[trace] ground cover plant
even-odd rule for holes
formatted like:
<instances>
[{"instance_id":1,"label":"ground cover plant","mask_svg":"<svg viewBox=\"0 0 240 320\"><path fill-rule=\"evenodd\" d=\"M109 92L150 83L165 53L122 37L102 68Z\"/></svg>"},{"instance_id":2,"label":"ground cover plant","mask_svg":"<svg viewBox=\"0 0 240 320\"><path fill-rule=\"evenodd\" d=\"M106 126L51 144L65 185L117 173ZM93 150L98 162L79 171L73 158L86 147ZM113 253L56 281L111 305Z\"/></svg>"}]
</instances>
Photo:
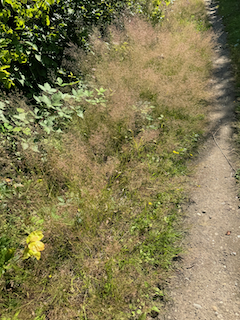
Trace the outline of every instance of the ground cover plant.
<instances>
[{"instance_id":1,"label":"ground cover plant","mask_svg":"<svg viewBox=\"0 0 240 320\"><path fill-rule=\"evenodd\" d=\"M173 259L180 251L179 243L182 235L178 226L182 212L181 205L185 196L184 183L188 170L186 164L194 155L197 143L205 128L208 100L206 86L211 66L210 36L203 1L177 1L170 8L161 26L152 24L134 15L126 18L122 27L111 24L103 38L98 28L90 37L91 52L87 52L73 44L64 52L63 66L70 72L75 72L76 78L70 86L59 77L38 86L42 93L36 93L30 101L17 94L2 97L0 105L1 162L0 203L1 208L0 243L1 256L0 265L0 301L1 319L29 319L40 320L71 319L91 320L104 319L141 320L158 316L165 301L164 282ZM85 74L85 81L77 79L77 71Z\"/></svg>"}]
</instances>

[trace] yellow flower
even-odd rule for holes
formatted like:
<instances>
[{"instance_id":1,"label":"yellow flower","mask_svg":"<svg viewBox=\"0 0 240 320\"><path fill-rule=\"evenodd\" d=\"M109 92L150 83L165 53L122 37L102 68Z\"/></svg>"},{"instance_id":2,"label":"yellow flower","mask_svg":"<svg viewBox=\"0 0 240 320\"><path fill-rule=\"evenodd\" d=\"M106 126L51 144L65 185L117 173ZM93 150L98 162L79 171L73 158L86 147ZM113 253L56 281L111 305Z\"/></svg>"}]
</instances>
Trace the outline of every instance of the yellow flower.
<instances>
[{"instance_id":1,"label":"yellow flower","mask_svg":"<svg viewBox=\"0 0 240 320\"><path fill-rule=\"evenodd\" d=\"M152 205L152 202L147 203L150 205Z\"/></svg>"},{"instance_id":2,"label":"yellow flower","mask_svg":"<svg viewBox=\"0 0 240 320\"><path fill-rule=\"evenodd\" d=\"M178 154L180 153L174 150L173 151L174 154Z\"/></svg>"}]
</instances>

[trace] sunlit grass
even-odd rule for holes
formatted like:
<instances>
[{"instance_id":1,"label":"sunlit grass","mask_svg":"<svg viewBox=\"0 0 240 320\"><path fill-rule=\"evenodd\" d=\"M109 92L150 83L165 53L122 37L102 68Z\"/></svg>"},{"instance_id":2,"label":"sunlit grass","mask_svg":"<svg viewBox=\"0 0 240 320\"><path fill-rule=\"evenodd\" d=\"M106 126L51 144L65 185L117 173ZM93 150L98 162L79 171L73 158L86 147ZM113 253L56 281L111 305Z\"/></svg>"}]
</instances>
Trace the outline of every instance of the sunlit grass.
<instances>
[{"instance_id":1,"label":"sunlit grass","mask_svg":"<svg viewBox=\"0 0 240 320\"><path fill-rule=\"evenodd\" d=\"M18 318L39 320L56 319L106 320L145 319L147 314L160 313L165 300L164 286L173 258L180 252L179 243L183 233L179 226L181 219L181 204L186 196L185 181L188 171L187 164L194 155L198 140L204 130L208 99L206 88L210 65L210 36L206 28L199 29L192 14L205 19L204 6L193 0L188 8L180 1L173 6L162 26L156 28L136 17L126 21L124 30L120 31L110 26L108 41L103 41L96 32L92 39L93 51L96 55L82 53L75 48L73 54L76 64L81 64L91 87L105 87L106 105L88 106L84 113L84 119L75 119L62 135L53 135L41 142L46 156L26 151L24 159L17 167L14 179L21 180L23 188L16 188L4 180L2 186L5 198L9 189L11 196L1 214L1 232L6 233L18 247L19 254L27 234L37 229L43 231L45 248L39 261L31 260L21 261L1 278L2 293L0 299L0 307L9 318L19 312Z\"/></svg>"}]
</instances>

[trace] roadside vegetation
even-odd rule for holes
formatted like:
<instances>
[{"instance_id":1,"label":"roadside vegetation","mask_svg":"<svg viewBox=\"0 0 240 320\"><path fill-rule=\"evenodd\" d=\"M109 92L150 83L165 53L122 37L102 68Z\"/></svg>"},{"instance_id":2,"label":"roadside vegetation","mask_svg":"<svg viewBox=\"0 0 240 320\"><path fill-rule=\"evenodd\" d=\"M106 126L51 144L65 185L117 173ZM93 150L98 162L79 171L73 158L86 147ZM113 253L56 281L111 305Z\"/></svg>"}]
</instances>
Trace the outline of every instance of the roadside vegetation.
<instances>
[{"instance_id":1,"label":"roadside vegetation","mask_svg":"<svg viewBox=\"0 0 240 320\"><path fill-rule=\"evenodd\" d=\"M236 83L235 92L236 97L235 102L235 110L237 118L235 139L236 141L236 148L239 149L240 136L239 134L240 122L239 124L240 116L240 57L240 5L239 1L235 0L231 1L231 7L226 0L220 0L218 10L219 8L219 14L222 16L225 27L225 31L227 32L227 39L231 55L233 70L235 78ZM238 169L236 173L236 177L239 183L240 175L240 170Z\"/></svg>"},{"instance_id":2,"label":"roadside vegetation","mask_svg":"<svg viewBox=\"0 0 240 320\"><path fill-rule=\"evenodd\" d=\"M39 58L38 52L42 46L39 42L36 47L27 40L26 61L10 56L7 69L2 68L2 88L0 106L0 162L1 170L0 193L0 320L67 320L71 319L92 320L144 320L158 315L167 298L164 292L164 283L169 275L172 261L180 251L182 205L186 196L185 183L188 172L187 164L194 157L198 143L205 128L209 97L206 89L211 66L211 38L203 0L179 1L173 3L161 1L130 3L124 13L108 20L104 29L94 21L81 43L67 37L68 43L61 54L61 65L48 68L48 62L42 62L46 52ZM46 7L45 20L41 20L43 30L51 26L51 21L55 21L50 7ZM43 64L42 73L33 72L32 66L39 68L36 61ZM50 54L52 61L59 61L58 57ZM32 81L37 73L39 82Z\"/></svg>"}]
</instances>

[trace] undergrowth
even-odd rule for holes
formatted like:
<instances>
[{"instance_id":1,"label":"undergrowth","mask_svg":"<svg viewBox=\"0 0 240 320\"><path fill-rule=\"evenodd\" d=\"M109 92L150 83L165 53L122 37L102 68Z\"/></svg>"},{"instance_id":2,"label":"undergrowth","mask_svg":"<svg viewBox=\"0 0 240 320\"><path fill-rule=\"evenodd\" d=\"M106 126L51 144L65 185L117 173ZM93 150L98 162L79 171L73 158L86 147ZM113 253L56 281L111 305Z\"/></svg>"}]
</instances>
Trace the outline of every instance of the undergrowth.
<instances>
[{"instance_id":1,"label":"undergrowth","mask_svg":"<svg viewBox=\"0 0 240 320\"><path fill-rule=\"evenodd\" d=\"M119 30L113 26L109 27L108 38L103 40L96 31L92 38L92 51L88 54L74 47L70 48L66 55L73 60L64 62L71 69L80 65L86 76L86 82L64 87L59 79L55 89L45 84L42 94L29 104L20 97L8 97L6 102L11 112L6 115L3 104L0 115L8 119L8 126L2 126L1 137L1 178L0 188L1 204L1 250L15 249L15 258L0 261L3 272L0 282L1 291L0 300L1 319L67 320L71 319L92 320L104 319L141 320L158 315L167 298L164 292L164 285L172 260L181 250L179 245L182 234L179 225L182 212L181 205L186 195L184 184L188 172L187 163L194 156L198 141L204 130L208 101L206 85L211 65L210 35L202 1L177 1L169 11L162 25L153 27L148 23L138 18L127 18L123 29ZM19 259L28 235L35 230L42 230L45 248L39 261ZM49 114L53 122L45 122Z\"/></svg>"},{"instance_id":2,"label":"undergrowth","mask_svg":"<svg viewBox=\"0 0 240 320\"><path fill-rule=\"evenodd\" d=\"M236 148L239 152L239 145L240 139L239 130L240 126L239 122L240 106L240 5L239 1L235 0L231 1L231 5L225 0L220 0L218 6L219 14L222 16L225 27L227 34L227 40L230 50L233 70L235 77L235 110L237 118L235 139L236 143ZM236 178L239 183L239 174L240 170L238 169L236 174ZM238 165L239 167L239 160Z\"/></svg>"}]
</instances>

